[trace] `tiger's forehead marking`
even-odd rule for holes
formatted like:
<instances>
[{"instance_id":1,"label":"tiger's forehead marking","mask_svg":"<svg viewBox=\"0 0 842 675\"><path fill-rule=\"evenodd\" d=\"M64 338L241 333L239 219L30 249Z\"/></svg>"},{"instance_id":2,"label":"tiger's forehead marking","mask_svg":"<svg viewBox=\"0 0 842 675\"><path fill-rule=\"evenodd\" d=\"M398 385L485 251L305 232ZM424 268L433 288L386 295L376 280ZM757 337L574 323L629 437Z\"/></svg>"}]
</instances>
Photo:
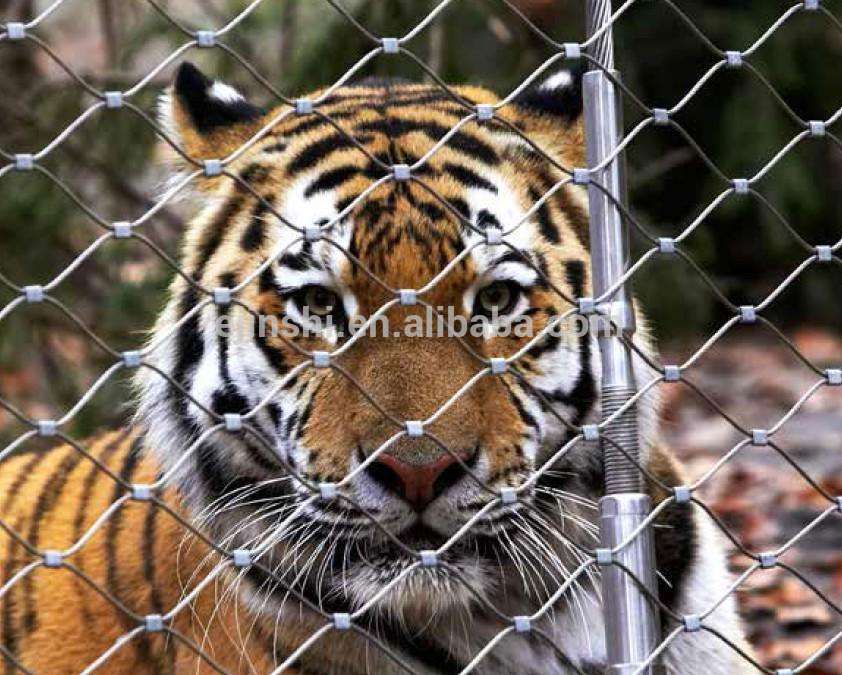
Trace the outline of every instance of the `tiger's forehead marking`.
<instances>
[{"instance_id":1,"label":"tiger's forehead marking","mask_svg":"<svg viewBox=\"0 0 842 675\"><path fill-rule=\"evenodd\" d=\"M425 186L412 183L384 184L359 199L350 213L338 220L338 215L372 183L370 178L361 183L347 179L340 187L323 178L329 174L348 177L355 171L350 165L327 171L314 170L294 181L281 196L280 211L284 218L298 225L332 223L326 234L340 246L320 243L315 247L324 254L327 269L338 279L353 273L354 265L339 247L343 248L392 288L424 286L466 248L473 248L466 259L479 273L508 249L481 245L485 240L484 230L491 227L514 231L506 236L506 241L517 249L529 249L535 243L535 228L532 219L524 218L530 205L526 191L509 181L497 167L475 167L468 169L451 162L444 162L441 168L434 165L421 179ZM287 227L287 232L278 235L291 242L299 235ZM430 191L440 196L448 204L442 204Z\"/></svg>"},{"instance_id":2,"label":"tiger's forehead marking","mask_svg":"<svg viewBox=\"0 0 842 675\"><path fill-rule=\"evenodd\" d=\"M508 246L485 246L485 228L515 229L505 240L516 249L530 251L534 243L534 224L523 217L527 210L519 194L496 172L487 172L488 186L470 188L460 194L472 226L467 225L445 209L423 202L424 190L415 186L386 184L369 194L351 214L335 222L325 233L334 244L322 241L312 245L311 259L318 263L325 278L310 277L313 283L322 283L329 277L339 284L355 288L358 293L384 291L383 286L370 278L366 271L378 277L382 284L394 289L423 287L440 274L457 256L462 260L438 281L444 286L463 287L480 277L497 261L512 251ZM339 211L337 204L343 197L338 190L309 191L310 176L299 179L283 196L280 211L290 222L325 223L335 221ZM276 230L281 248L300 237L288 226ZM294 255L300 255L306 246L299 240L288 249Z\"/></svg>"}]
</instances>

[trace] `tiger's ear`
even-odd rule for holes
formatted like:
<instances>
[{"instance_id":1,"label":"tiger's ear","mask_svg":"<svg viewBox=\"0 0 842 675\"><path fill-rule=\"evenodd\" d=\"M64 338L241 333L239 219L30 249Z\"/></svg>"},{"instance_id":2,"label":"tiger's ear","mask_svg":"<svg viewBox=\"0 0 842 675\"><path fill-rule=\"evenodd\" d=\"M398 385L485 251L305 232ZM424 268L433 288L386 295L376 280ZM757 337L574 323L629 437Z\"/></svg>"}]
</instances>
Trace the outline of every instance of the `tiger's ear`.
<instances>
[{"instance_id":1,"label":"tiger's ear","mask_svg":"<svg viewBox=\"0 0 842 675\"><path fill-rule=\"evenodd\" d=\"M158 121L165 132L187 155L196 160L224 158L256 133L262 125L265 112L247 101L236 89L224 83L210 79L191 63L187 62L180 66L173 83L159 99L158 112ZM190 170L194 168L166 143L164 160L174 165L177 170Z\"/></svg>"},{"instance_id":2,"label":"tiger's ear","mask_svg":"<svg viewBox=\"0 0 842 675\"><path fill-rule=\"evenodd\" d=\"M578 68L571 70L563 70L556 73L521 92L513 102L524 130L539 145L553 154L561 163L571 166L584 166L584 137L582 119L583 106L582 87L582 70Z\"/></svg>"}]
</instances>

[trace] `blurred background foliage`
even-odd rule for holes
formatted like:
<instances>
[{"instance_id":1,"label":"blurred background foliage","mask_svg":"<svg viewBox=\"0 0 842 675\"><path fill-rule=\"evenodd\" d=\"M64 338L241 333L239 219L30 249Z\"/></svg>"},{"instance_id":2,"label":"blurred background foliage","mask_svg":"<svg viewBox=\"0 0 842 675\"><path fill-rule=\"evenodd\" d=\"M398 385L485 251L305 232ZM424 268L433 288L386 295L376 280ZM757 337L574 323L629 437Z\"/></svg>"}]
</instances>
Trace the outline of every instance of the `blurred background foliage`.
<instances>
[{"instance_id":1,"label":"blurred background foliage","mask_svg":"<svg viewBox=\"0 0 842 675\"><path fill-rule=\"evenodd\" d=\"M333 81L372 47L371 43L325 0L276 0L262 4L222 40L281 91L294 96ZM74 71L98 89L128 89L186 41L186 36L143 0L69 0L34 31ZM154 203L162 176L154 161L155 133L144 121L126 110L98 111L42 161L82 201L108 221L135 219ZM36 419L61 416L112 362L53 306L25 306L14 312L0 328L0 394ZM478 83L507 94L553 52L500 0L459 0L408 45L447 81ZM45 283L57 275L103 231L64 191L39 173L7 173L0 181L0 273L18 285ZM676 117L702 148L728 176L751 176L797 133L798 127L758 79L744 69L720 71ZM757 304L807 256L771 213L751 197L739 197L716 209L685 243L688 251L735 304ZM110 242L85 261L54 293L115 349L137 348L160 306L171 270L139 242ZM31 42L0 43L0 148L10 152L37 152L94 102L56 62ZM639 2L620 20L616 33L618 60L624 81L647 105L669 107L677 103L717 58L662 2ZM673 130L650 127L632 143L628 153L631 207L641 222L655 234L676 235L726 186ZM825 16L800 14L787 23L750 60L803 119L826 119L839 107L842 88L842 40ZM826 139L808 139L765 176L758 188L810 244L836 242L842 233L842 152ZM665 260L648 265L634 281L662 343L697 345L729 316L725 308L685 264ZM791 4L770 0L737 3L720 0L698 0L680 5L713 42L725 49L746 49ZM767 315L787 332L808 324L838 330L840 269L814 266L772 304ZM152 115L157 97L182 59L192 59L213 76L224 78L261 103L271 106L274 97L224 50L193 50L158 72L132 100ZM376 35L403 35L435 6L428 0L341 0L342 6ZM583 3L552 0L513 0L513 4L558 41L580 41L583 36ZM126 418L127 389L119 376L81 410L68 431L80 436ZM159 0L161 5L188 28L219 28L248 4L242 0ZM173 255L189 211L177 203L166 206L144 226L144 233ZM358 73L425 78L410 59L379 57ZM27 20L50 3L33 0L0 0L1 20ZM24 428L0 410L0 440L14 438ZM627 104L626 125L630 129L642 116ZM15 295L0 284L0 303L8 303Z\"/></svg>"}]
</instances>

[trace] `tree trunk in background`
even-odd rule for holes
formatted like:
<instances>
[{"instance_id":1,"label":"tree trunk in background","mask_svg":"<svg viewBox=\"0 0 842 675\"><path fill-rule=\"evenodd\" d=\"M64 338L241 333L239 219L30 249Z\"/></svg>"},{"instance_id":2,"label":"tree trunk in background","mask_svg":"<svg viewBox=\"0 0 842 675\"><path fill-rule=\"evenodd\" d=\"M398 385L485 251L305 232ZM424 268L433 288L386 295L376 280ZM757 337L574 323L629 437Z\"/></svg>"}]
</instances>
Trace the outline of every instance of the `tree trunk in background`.
<instances>
[{"instance_id":1,"label":"tree trunk in background","mask_svg":"<svg viewBox=\"0 0 842 675\"><path fill-rule=\"evenodd\" d=\"M105 70L117 69L119 31L118 24L117 9L114 5L112 0L100 0L99 5L99 11L104 50L104 56L106 61Z\"/></svg>"}]
</instances>

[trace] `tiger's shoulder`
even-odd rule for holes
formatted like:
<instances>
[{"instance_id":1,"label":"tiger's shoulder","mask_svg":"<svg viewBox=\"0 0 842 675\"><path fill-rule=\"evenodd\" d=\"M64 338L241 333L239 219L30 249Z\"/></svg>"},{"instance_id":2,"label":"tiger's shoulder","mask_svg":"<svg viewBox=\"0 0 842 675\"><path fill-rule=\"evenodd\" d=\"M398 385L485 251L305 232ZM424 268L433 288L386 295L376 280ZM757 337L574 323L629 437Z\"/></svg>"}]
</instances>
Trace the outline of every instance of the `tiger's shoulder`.
<instances>
[{"instance_id":1,"label":"tiger's shoulder","mask_svg":"<svg viewBox=\"0 0 842 675\"><path fill-rule=\"evenodd\" d=\"M190 526L176 492L158 486L159 469L151 455L143 451L143 436L134 427L101 434L88 441L20 452L0 462L0 521L6 536L0 539L0 638L7 662L34 672L59 675L81 671L103 657L108 662L104 672L175 673L186 667L196 672L217 672L217 667L236 672L244 649L224 634L223 623L233 625L234 604L221 602L213 583L203 590L198 584L219 560ZM260 669L274 662L265 646L248 651ZM204 635L219 650L199 657L196 648ZM147 631L149 617L162 617L162 630ZM254 639L271 640L257 630ZM126 646L113 649L123 639Z\"/></svg>"}]
</instances>

